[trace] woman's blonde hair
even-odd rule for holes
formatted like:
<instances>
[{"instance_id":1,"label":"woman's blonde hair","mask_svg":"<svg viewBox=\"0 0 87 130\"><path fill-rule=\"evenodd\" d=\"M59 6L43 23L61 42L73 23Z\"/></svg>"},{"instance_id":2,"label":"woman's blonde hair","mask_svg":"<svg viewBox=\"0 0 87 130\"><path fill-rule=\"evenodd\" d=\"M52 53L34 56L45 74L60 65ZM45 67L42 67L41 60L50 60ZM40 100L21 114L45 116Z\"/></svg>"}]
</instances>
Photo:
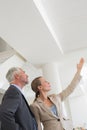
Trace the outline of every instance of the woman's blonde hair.
<instances>
[{"instance_id":1,"label":"woman's blonde hair","mask_svg":"<svg viewBox=\"0 0 87 130\"><path fill-rule=\"evenodd\" d=\"M31 87L33 91L34 91L36 95L35 96L35 101L36 99L39 95L40 94L38 88L39 85L40 87L41 83L40 78L43 78L40 76L36 78L31 82Z\"/></svg>"}]
</instances>

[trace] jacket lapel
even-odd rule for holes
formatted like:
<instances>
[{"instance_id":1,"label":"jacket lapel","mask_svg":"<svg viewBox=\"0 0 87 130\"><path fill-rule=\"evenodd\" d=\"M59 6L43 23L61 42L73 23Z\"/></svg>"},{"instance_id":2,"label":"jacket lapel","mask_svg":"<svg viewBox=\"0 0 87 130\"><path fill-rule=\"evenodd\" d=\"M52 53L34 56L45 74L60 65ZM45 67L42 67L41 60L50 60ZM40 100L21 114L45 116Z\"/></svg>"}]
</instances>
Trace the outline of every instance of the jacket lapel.
<instances>
[{"instance_id":1,"label":"jacket lapel","mask_svg":"<svg viewBox=\"0 0 87 130\"><path fill-rule=\"evenodd\" d=\"M41 99L37 99L37 101L39 104L41 108L42 109L51 116L56 117L54 118L59 118L57 116L52 113L49 107L47 107ZM50 98L49 98L53 103L56 107L57 107L54 101ZM58 110L57 111L58 113Z\"/></svg>"},{"instance_id":2,"label":"jacket lapel","mask_svg":"<svg viewBox=\"0 0 87 130\"><path fill-rule=\"evenodd\" d=\"M60 105L59 100L55 101L57 100L53 100L55 99L51 96L49 96L49 98L51 101L56 107L58 115L59 118L60 114L59 116L60 111Z\"/></svg>"},{"instance_id":3,"label":"jacket lapel","mask_svg":"<svg viewBox=\"0 0 87 130\"><path fill-rule=\"evenodd\" d=\"M30 107L28 103L23 94L22 95L22 96L30 112L33 117L34 117L34 116L31 110L30 111Z\"/></svg>"}]
</instances>

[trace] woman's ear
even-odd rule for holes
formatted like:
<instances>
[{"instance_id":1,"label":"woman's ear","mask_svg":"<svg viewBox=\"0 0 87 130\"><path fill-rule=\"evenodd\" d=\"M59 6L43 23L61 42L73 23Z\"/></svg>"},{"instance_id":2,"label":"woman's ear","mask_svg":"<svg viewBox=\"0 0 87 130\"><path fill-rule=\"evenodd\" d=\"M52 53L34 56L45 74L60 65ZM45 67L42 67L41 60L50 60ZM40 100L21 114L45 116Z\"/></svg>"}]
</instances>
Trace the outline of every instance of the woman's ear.
<instances>
[{"instance_id":1,"label":"woman's ear","mask_svg":"<svg viewBox=\"0 0 87 130\"><path fill-rule=\"evenodd\" d=\"M38 87L38 90L41 90L42 88L40 84Z\"/></svg>"}]
</instances>

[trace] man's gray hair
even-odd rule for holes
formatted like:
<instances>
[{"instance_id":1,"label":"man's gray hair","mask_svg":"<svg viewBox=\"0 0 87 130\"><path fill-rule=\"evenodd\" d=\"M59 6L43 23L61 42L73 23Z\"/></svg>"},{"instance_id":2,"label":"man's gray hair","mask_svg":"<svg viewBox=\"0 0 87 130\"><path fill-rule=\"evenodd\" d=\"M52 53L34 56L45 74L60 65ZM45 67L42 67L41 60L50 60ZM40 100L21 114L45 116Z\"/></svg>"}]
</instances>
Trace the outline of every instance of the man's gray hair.
<instances>
[{"instance_id":1,"label":"man's gray hair","mask_svg":"<svg viewBox=\"0 0 87 130\"><path fill-rule=\"evenodd\" d=\"M20 68L18 67L13 67L9 69L6 75L6 79L7 79L9 83L13 81L14 79L14 75L19 73L20 72Z\"/></svg>"}]
</instances>

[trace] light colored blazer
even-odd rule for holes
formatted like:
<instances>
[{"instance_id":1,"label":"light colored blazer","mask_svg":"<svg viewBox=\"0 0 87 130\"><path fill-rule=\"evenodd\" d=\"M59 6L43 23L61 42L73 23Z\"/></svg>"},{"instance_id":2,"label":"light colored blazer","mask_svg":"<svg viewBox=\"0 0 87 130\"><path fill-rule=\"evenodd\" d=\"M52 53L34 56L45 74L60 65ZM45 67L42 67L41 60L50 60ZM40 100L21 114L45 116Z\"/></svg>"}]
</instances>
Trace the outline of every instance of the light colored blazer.
<instances>
[{"instance_id":1,"label":"light colored blazer","mask_svg":"<svg viewBox=\"0 0 87 130\"><path fill-rule=\"evenodd\" d=\"M50 95L48 96L49 98L53 103L56 107L57 108L58 116L57 118L57 116L52 113L48 107L44 104L42 100L39 99L41 98L37 98L37 99L34 103L30 105L31 110L34 114L36 118L36 120L38 124L38 130L42 130L41 123L41 121L43 125L43 129L46 130L63 130L63 127L66 130L71 130L73 129L71 124L70 124L69 120L64 120L63 117L62 106L62 102L65 98L71 94L76 87L81 78L80 74L78 73L80 72L77 72L74 77L72 81L68 87L60 93L56 95L57 94ZM60 121L58 121L58 117L60 119Z\"/></svg>"}]
</instances>

